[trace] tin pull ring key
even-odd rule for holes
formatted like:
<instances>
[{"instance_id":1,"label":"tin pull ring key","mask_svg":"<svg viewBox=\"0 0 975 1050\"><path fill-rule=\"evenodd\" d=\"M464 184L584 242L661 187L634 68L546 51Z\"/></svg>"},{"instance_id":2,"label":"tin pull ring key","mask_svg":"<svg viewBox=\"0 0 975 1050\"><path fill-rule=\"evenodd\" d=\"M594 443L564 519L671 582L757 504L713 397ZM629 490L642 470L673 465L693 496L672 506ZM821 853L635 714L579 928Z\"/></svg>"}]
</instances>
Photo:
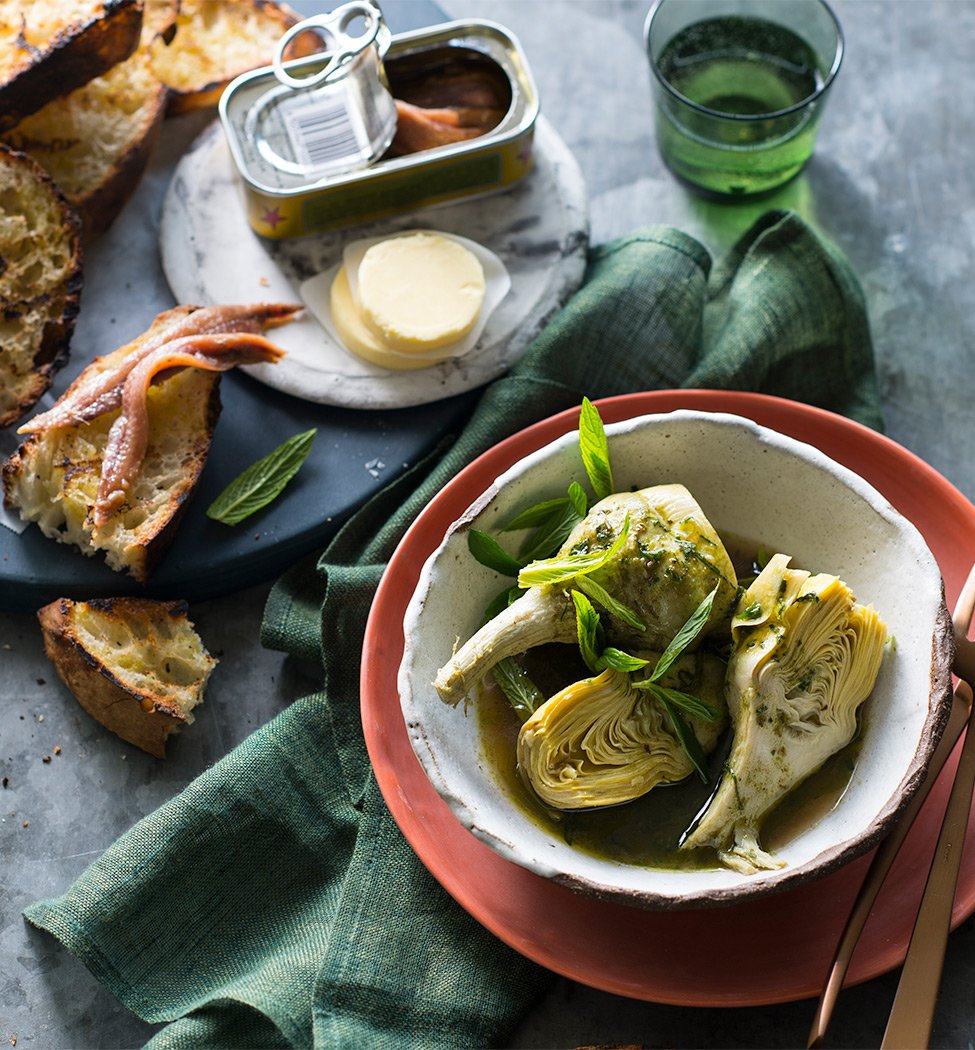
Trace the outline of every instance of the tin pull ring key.
<instances>
[{"instance_id":1,"label":"tin pull ring key","mask_svg":"<svg viewBox=\"0 0 975 1050\"><path fill-rule=\"evenodd\" d=\"M384 41L382 14L370 0L352 0L329 13L312 16L292 26L280 39L276 47L272 62L273 73L279 82L291 88L309 88L329 81L365 49L376 44L380 59L388 46L388 32ZM288 46L297 36L308 30L323 36L331 54L323 68L314 74L304 77L294 77L285 67L284 54ZM357 35L349 35L349 27L360 18L365 20L363 31Z\"/></svg>"},{"instance_id":2,"label":"tin pull ring key","mask_svg":"<svg viewBox=\"0 0 975 1050\"><path fill-rule=\"evenodd\" d=\"M243 134L268 168L272 186L282 178L313 184L322 178L371 165L389 146L397 129L397 109L384 77L383 61L392 39L378 6L366 0L346 3L329 14L314 16L292 26L278 42L271 67L266 70L268 87L255 97L243 116ZM283 56L289 43L308 30L323 38L327 50L285 63ZM359 21L364 21L364 27L353 35Z\"/></svg>"}]
</instances>

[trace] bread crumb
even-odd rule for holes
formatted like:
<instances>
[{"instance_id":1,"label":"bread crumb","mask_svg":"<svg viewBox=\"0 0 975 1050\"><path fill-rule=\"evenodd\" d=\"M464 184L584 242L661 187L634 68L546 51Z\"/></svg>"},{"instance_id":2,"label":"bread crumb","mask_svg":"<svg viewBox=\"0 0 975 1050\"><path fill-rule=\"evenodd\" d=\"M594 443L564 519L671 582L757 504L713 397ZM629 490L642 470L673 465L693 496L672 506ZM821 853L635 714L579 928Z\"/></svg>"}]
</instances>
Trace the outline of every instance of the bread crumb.
<instances>
[{"instance_id":1,"label":"bread crumb","mask_svg":"<svg viewBox=\"0 0 975 1050\"><path fill-rule=\"evenodd\" d=\"M53 749L54 756L55 755L59 755L62 753L62 749L60 745L56 745Z\"/></svg>"},{"instance_id":2,"label":"bread crumb","mask_svg":"<svg viewBox=\"0 0 975 1050\"><path fill-rule=\"evenodd\" d=\"M262 287L269 287L270 283L269 279L265 276L259 277L259 282Z\"/></svg>"},{"instance_id":3,"label":"bread crumb","mask_svg":"<svg viewBox=\"0 0 975 1050\"><path fill-rule=\"evenodd\" d=\"M25 821L22 822L22 826L23 828L27 828L29 826L29 822L25 820Z\"/></svg>"}]
</instances>

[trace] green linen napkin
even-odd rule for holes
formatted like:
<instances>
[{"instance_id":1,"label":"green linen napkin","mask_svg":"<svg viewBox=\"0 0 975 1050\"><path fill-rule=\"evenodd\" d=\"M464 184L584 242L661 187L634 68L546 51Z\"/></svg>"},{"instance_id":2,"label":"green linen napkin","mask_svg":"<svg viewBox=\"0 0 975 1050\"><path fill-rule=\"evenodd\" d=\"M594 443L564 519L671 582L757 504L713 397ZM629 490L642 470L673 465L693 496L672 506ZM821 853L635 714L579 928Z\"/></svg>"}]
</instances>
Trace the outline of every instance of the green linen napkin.
<instances>
[{"instance_id":1,"label":"green linen napkin","mask_svg":"<svg viewBox=\"0 0 975 1050\"><path fill-rule=\"evenodd\" d=\"M323 675L323 690L292 705L119 840L58 899L36 903L25 912L31 922L57 936L131 1009L149 1022L170 1021L149 1044L159 1047L476 1047L503 1044L522 1015L543 994L550 976L487 933L445 894L417 859L390 817L372 775L359 724L358 672L365 621L383 567L408 525L439 488L470 460L519 428L590 398L648 389L703 386L761 391L831 408L877 428L880 424L870 339L861 290L846 261L793 214L771 211L748 232L715 271L703 246L672 228L650 227L592 250L585 284L512 372L487 387L463 432L372 499L348 522L323 555L296 566L272 590L265 616L263 643L316 662Z\"/></svg>"}]
</instances>

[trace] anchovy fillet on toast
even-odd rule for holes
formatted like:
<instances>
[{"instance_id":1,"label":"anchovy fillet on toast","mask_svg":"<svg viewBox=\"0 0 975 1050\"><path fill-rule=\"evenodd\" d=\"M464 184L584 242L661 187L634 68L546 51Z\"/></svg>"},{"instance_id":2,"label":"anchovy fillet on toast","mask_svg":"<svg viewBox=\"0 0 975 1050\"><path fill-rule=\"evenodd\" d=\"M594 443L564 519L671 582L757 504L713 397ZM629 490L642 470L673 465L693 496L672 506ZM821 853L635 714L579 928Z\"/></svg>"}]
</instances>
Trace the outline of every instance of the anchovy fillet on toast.
<instances>
[{"instance_id":1,"label":"anchovy fillet on toast","mask_svg":"<svg viewBox=\"0 0 975 1050\"><path fill-rule=\"evenodd\" d=\"M108 565L145 583L168 544L206 462L220 409L218 380L222 372L239 364L278 360L284 353L259 333L290 320L301 307L287 304L258 304L250 306L178 307L160 315L143 335L112 352L95 359L73 382L53 407L19 428L28 437L2 467L5 502L53 539L78 546L86 554L103 553Z\"/></svg>"}]
</instances>

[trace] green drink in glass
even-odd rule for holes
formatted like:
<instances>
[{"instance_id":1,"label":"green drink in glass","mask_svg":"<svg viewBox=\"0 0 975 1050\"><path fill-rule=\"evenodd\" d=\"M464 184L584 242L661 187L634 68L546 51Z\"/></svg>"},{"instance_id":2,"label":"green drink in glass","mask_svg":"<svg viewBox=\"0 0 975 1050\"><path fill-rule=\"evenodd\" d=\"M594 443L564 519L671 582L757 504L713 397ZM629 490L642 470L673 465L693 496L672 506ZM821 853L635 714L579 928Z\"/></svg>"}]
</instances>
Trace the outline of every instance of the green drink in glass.
<instances>
[{"instance_id":1,"label":"green drink in glass","mask_svg":"<svg viewBox=\"0 0 975 1050\"><path fill-rule=\"evenodd\" d=\"M842 34L835 16L823 0L659 0L646 21L647 42L654 78L657 142L663 160L679 178L707 193L720 196L743 196L771 191L798 174L812 153L825 96L840 65L843 48Z\"/></svg>"}]
</instances>

